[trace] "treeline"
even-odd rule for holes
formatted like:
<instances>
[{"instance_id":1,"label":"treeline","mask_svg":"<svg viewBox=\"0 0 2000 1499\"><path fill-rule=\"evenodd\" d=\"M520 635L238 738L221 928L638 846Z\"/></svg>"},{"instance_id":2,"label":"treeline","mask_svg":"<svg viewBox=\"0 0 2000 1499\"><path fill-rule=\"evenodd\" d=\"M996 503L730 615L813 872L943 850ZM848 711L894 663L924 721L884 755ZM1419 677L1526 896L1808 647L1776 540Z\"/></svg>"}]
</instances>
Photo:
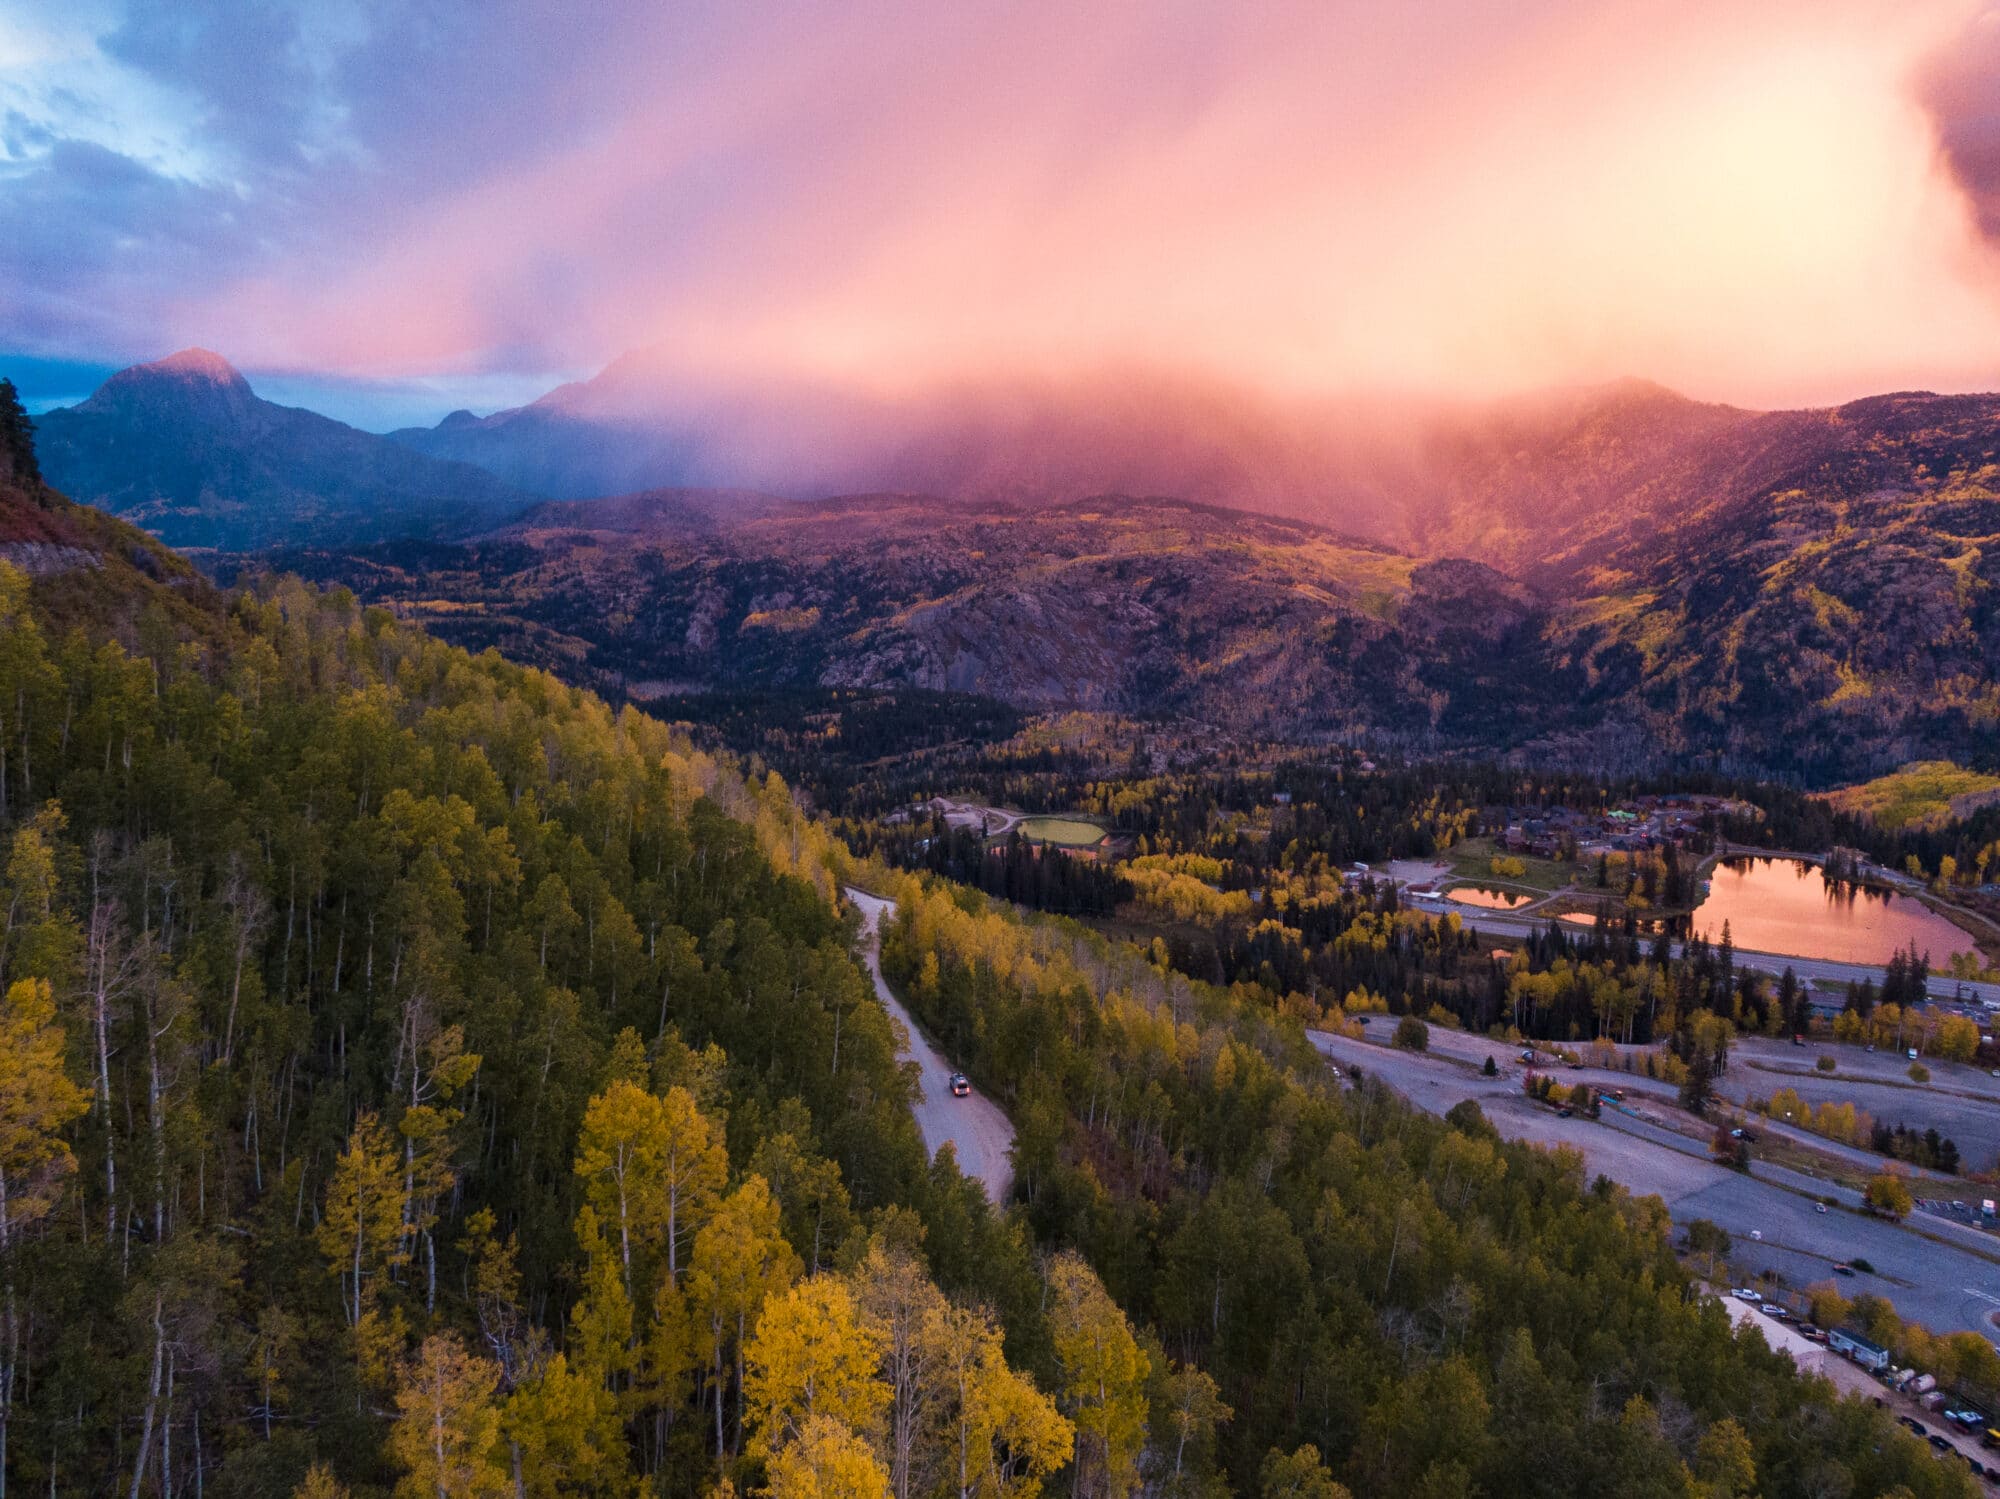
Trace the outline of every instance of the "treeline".
<instances>
[{"instance_id":1,"label":"treeline","mask_svg":"<svg viewBox=\"0 0 2000 1499\"><path fill-rule=\"evenodd\" d=\"M1966 817L1935 827L1908 825L1893 829L1882 828L1867 818L1836 811L1827 803L1787 787L1759 787L1754 797L1764 816L1759 820L1730 819L1721 824L1722 833L1733 840L1779 849L1816 852L1845 847L1859 850L1880 866L1902 872L1913 862L1923 876L1935 878L1947 870L1955 880L1993 879L2000 874L2000 805L1982 806Z\"/></svg>"},{"instance_id":2,"label":"treeline","mask_svg":"<svg viewBox=\"0 0 2000 1499\"><path fill-rule=\"evenodd\" d=\"M1108 916L1133 895L1132 886L1118 865L1070 855L1060 848L1035 842L1014 829L995 846L977 829L951 826L936 813L926 824L875 826L849 830L848 844L860 856L876 855L899 868L925 871L1036 910L1079 916Z\"/></svg>"},{"instance_id":3,"label":"treeline","mask_svg":"<svg viewBox=\"0 0 2000 1499\"><path fill-rule=\"evenodd\" d=\"M1682 1496L1692 1492L1970 1494L1970 1478L1945 1468L1877 1411L1806 1379L1756 1341L1732 1338L1723 1312L1697 1296L1669 1250L1664 1210L1585 1176L1576 1156L1506 1145L1469 1104L1442 1122L1419 1117L1375 1085L1341 1094L1302 1035L1299 1011L1248 985L1225 991L1169 975L1072 925L1027 920L968 893L906 881L884 944L884 965L934 1034L996 1089L1019 1124L1018 1183L1038 1239L1077 1246L1170 1355L1207 1370L1232 1416L1215 1435L1223 1470L1237 1492L1257 1488L1271 1454L1311 1447L1335 1479L1361 1493Z\"/></svg>"}]
</instances>

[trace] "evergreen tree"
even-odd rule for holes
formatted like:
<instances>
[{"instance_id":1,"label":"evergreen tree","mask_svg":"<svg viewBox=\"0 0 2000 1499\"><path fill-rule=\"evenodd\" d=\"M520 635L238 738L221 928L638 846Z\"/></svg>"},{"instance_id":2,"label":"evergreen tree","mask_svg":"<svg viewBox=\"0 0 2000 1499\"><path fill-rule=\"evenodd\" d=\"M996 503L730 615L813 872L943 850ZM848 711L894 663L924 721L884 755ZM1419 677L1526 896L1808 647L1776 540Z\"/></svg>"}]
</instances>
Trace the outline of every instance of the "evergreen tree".
<instances>
[{"instance_id":1,"label":"evergreen tree","mask_svg":"<svg viewBox=\"0 0 2000 1499\"><path fill-rule=\"evenodd\" d=\"M34 439L34 424L27 414L10 379L0 378L0 465L0 478L10 477L17 483L33 486L42 482Z\"/></svg>"}]
</instances>

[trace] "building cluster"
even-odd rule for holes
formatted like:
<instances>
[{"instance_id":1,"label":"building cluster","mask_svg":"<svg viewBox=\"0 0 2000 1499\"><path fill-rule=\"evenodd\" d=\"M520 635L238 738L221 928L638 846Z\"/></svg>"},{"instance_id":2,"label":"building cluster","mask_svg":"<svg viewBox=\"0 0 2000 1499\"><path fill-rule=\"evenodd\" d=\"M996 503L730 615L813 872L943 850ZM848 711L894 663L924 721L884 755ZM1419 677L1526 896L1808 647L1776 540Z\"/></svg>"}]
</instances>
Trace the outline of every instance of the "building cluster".
<instances>
[{"instance_id":1,"label":"building cluster","mask_svg":"<svg viewBox=\"0 0 2000 1499\"><path fill-rule=\"evenodd\" d=\"M1488 808L1482 816L1487 825L1504 828L1494 836L1496 843L1508 853L1554 859L1572 852L1581 857L1594 857L1601 853L1638 853L1661 850L1668 846L1687 847L1705 842L1706 828L1718 818L1747 811L1747 804L1723 797L1692 794L1644 796L1605 810L1583 810L1566 807L1523 809L1504 807Z\"/></svg>"}]
</instances>

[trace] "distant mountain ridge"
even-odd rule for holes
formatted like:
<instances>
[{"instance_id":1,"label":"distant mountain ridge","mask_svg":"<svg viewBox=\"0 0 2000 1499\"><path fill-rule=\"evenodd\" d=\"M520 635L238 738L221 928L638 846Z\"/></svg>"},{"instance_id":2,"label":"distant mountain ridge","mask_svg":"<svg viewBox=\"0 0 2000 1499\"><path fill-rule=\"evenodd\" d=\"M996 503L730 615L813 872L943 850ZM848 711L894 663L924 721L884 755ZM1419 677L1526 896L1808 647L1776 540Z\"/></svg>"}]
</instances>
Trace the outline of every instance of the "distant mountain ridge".
<instances>
[{"instance_id":1,"label":"distant mountain ridge","mask_svg":"<svg viewBox=\"0 0 2000 1499\"><path fill-rule=\"evenodd\" d=\"M1628 380L1483 404L1374 400L1280 403L1230 388L1146 375L1058 384L969 386L898 402L807 386L685 393L656 359L630 354L590 380L563 385L529 406L390 435L425 453L482 465L520 485L564 500L658 488L747 489L803 500L853 493L923 493L962 503L1065 504L1099 494L1160 495L1309 520L1427 555L1464 555L1520 575L1556 580L1581 572L1694 517L1788 487L1811 487L1897 401L1974 411L2000 424L2000 397L1903 394L1818 410L1758 411L1692 400L1648 381Z\"/></svg>"},{"instance_id":2,"label":"distant mountain ridge","mask_svg":"<svg viewBox=\"0 0 2000 1499\"><path fill-rule=\"evenodd\" d=\"M435 459L318 414L265 401L226 359L205 349L187 349L162 360L119 371L81 404L48 412L35 421L42 467L51 486L143 526L173 546L241 550L312 541L352 544L399 537L464 535L499 523L537 498L472 465Z\"/></svg>"}]
</instances>

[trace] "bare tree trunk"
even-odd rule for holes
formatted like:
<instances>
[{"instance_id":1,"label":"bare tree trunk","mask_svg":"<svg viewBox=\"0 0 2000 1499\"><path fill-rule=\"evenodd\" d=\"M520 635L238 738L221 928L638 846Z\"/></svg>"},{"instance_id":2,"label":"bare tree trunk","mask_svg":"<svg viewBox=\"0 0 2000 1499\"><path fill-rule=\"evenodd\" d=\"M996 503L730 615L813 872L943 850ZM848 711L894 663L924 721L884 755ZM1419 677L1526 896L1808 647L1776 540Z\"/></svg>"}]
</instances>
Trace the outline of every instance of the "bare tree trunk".
<instances>
[{"instance_id":1,"label":"bare tree trunk","mask_svg":"<svg viewBox=\"0 0 2000 1499\"><path fill-rule=\"evenodd\" d=\"M162 1294L156 1291L153 1318L155 1337L148 1394L143 1421L141 1439L135 1463L129 1494L131 1499L140 1499L144 1475L148 1467L159 1399L161 1394L166 1338L164 1328Z\"/></svg>"}]
</instances>

